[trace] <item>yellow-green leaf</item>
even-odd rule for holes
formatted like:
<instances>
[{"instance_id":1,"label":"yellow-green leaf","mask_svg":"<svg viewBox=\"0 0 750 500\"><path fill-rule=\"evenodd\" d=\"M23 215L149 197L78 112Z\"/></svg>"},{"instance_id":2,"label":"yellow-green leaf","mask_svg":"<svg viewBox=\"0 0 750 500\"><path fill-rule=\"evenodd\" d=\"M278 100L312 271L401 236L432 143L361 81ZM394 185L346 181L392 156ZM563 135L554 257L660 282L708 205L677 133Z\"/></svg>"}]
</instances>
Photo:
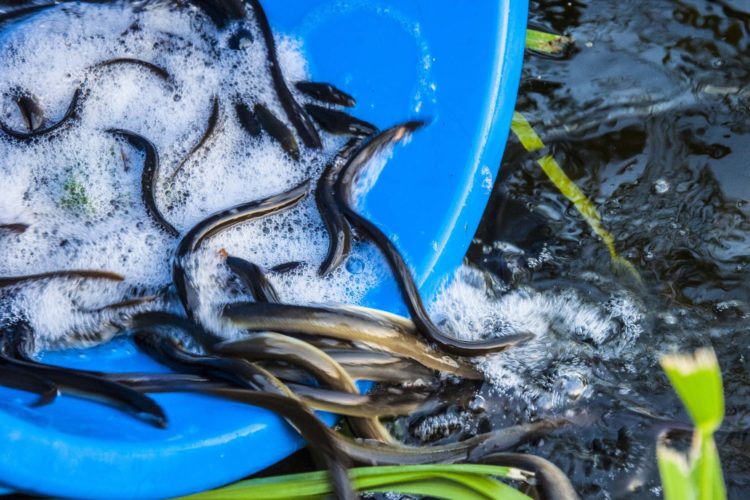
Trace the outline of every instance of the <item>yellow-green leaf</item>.
<instances>
[{"instance_id":1,"label":"yellow-green leaf","mask_svg":"<svg viewBox=\"0 0 750 500\"><path fill-rule=\"evenodd\" d=\"M534 152L544 148L544 144L524 116L518 112L514 112L512 116L511 129L528 152Z\"/></svg>"},{"instance_id":2,"label":"yellow-green leaf","mask_svg":"<svg viewBox=\"0 0 750 500\"><path fill-rule=\"evenodd\" d=\"M693 472L692 470L693 481L696 486L699 500L725 500L726 494L719 456L715 443L711 435L705 436L697 434L694 447L697 452L693 451L694 457Z\"/></svg>"},{"instance_id":3,"label":"yellow-green leaf","mask_svg":"<svg viewBox=\"0 0 750 500\"><path fill-rule=\"evenodd\" d=\"M430 465L363 467L351 469L350 474L354 488L359 491L389 491L416 494L416 488L420 488L424 495L428 495L427 491L433 491L432 483L437 483L444 487L450 485L445 491L469 491L469 495L477 494L479 498L506 498L514 500L528 500L528 497L494 478L528 479L531 474L512 467L477 464L438 464ZM249 498L271 500L318 498L328 496L333 492L326 471L312 472L246 480L215 490L209 491L186 497L192 500L242 500Z\"/></svg>"},{"instance_id":4,"label":"yellow-green leaf","mask_svg":"<svg viewBox=\"0 0 750 500\"><path fill-rule=\"evenodd\" d=\"M593 203L573 180L569 178L557 161L550 155L545 155L537 161L547 176L564 196L570 201L585 220L597 236L601 237L610 254L615 271L624 270L632 276L640 284L641 278L635 267L629 262L617 254L613 236L605 229L601 217ZM544 149L545 145L528 121L521 113L514 112L511 125L511 129L526 150L530 152L535 152Z\"/></svg>"},{"instance_id":5,"label":"yellow-green leaf","mask_svg":"<svg viewBox=\"0 0 750 500\"><path fill-rule=\"evenodd\" d=\"M572 39L566 36L553 34L531 29L528 29L526 33L526 48L547 54L558 54L564 51L572 43Z\"/></svg>"},{"instance_id":6,"label":"yellow-green leaf","mask_svg":"<svg viewBox=\"0 0 750 500\"><path fill-rule=\"evenodd\" d=\"M705 348L697 350L694 354L675 354L662 356L661 364L670 381L686 408L689 415L703 436L711 435L720 425L724 415L724 400L721 373L717 359L712 349Z\"/></svg>"},{"instance_id":7,"label":"yellow-green leaf","mask_svg":"<svg viewBox=\"0 0 750 500\"><path fill-rule=\"evenodd\" d=\"M665 500L697 500L697 492L693 484L691 476L691 469L684 455L661 444L657 445L657 456L658 466L663 487Z\"/></svg>"}]
</instances>

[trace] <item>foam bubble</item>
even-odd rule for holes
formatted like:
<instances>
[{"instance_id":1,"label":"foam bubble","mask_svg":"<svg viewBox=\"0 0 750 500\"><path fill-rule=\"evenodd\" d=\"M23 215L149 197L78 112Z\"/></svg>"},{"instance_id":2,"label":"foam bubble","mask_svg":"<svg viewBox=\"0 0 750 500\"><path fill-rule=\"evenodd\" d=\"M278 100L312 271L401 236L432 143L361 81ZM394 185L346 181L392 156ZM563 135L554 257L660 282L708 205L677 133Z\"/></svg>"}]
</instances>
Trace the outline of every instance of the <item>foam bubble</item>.
<instances>
[{"instance_id":1,"label":"foam bubble","mask_svg":"<svg viewBox=\"0 0 750 500\"><path fill-rule=\"evenodd\" d=\"M422 442L428 442L446 438L457 432L466 432L474 434L478 433L478 426L471 413L450 408L447 411L427 416L416 424L412 430L412 434Z\"/></svg>"}]
</instances>

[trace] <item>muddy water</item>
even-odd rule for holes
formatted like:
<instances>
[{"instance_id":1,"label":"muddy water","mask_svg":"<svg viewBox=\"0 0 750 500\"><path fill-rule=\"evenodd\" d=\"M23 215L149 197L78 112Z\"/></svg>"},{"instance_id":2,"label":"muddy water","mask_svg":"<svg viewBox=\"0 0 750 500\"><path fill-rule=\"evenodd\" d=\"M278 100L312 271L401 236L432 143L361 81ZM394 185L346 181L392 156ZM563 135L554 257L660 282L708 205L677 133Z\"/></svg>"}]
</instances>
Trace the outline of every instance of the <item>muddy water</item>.
<instances>
[{"instance_id":1,"label":"muddy water","mask_svg":"<svg viewBox=\"0 0 750 500\"><path fill-rule=\"evenodd\" d=\"M747 0L703 1L595 1L531 1L531 23L573 36L576 48L559 60L527 55L517 108L529 118L567 173L595 203L621 254L634 264L644 281L641 286L613 271L606 248L518 143L511 138L491 202L467 260L482 271L498 298L520 291L552 298L571 293L578 302L611 313L612 298L627 297L636 314L606 316L616 323L610 340L571 347L572 336L564 333L580 326L566 324L565 314L549 323L559 333L545 350L517 366L516 390L484 384L471 412L449 409L445 415L472 425L434 426L432 440L451 439L475 429L489 428L525 418L576 415L577 424L522 449L549 457L568 473L584 498L660 497L654 452L655 435L669 428L676 446L689 443L679 428L690 422L657 366L658 354L710 344L717 351L724 375L727 419L717 437L731 499L750 496L750 145L750 4ZM412 436L424 438L424 417L409 422ZM527 397L533 392L562 395L563 400L550 405L541 397ZM640 329L622 344L632 326Z\"/></svg>"}]
</instances>

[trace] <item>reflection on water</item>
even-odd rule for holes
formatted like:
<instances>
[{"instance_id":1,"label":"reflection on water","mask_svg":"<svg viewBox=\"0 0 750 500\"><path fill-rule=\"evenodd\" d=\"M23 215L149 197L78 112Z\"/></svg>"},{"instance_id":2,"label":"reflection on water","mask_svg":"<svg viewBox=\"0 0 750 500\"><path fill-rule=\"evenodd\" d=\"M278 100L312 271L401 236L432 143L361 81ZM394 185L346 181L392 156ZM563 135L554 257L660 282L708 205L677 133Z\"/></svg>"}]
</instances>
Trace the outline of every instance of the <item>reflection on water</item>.
<instances>
[{"instance_id":1,"label":"reflection on water","mask_svg":"<svg viewBox=\"0 0 750 500\"><path fill-rule=\"evenodd\" d=\"M703 1L531 1L532 23L574 36L576 49L564 60L527 56L518 107L535 126L561 165L597 206L622 255L636 266L644 281L641 286L626 282L612 271L606 248L525 151L511 139L491 202L468 260L479 271L461 270L458 281L439 298L433 309L458 334L469 337L521 328L538 333L536 342L482 362L488 379L468 412L449 407L442 417L414 418L409 427L413 439L436 441L457 438L471 431L454 423L459 419L479 430L523 419L559 415L583 415L569 428L523 449L549 457L570 474L583 497L619 498L631 495L660 496L654 451L655 435L671 427L675 443L687 443L687 418L657 365L661 353L709 344L715 348L724 370L728 419L717 436L731 498L745 498L750 491L750 203L750 4L747 0Z\"/></svg>"}]
</instances>

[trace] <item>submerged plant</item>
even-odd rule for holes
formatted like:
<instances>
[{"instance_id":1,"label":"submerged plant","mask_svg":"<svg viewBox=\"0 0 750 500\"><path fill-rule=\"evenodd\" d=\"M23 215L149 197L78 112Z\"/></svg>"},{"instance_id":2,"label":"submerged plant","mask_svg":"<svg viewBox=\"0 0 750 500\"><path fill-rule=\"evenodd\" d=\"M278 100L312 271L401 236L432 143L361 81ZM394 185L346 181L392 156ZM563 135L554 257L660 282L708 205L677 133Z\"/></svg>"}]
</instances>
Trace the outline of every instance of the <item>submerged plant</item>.
<instances>
[{"instance_id":1,"label":"submerged plant","mask_svg":"<svg viewBox=\"0 0 750 500\"><path fill-rule=\"evenodd\" d=\"M550 55L557 55L563 53L572 44L573 40L569 37L545 32L532 29L527 29L525 43L527 49Z\"/></svg>"},{"instance_id":2,"label":"submerged plant","mask_svg":"<svg viewBox=\"0 0 750 500\"><path fill-rule=\"evenodd\" d=\"M73 175L71 174L65 178L62 188L63 193L60 199L60 206L63 208L74 211L90 211L91 209L90 201L87 194L85 186Z\"/></svg>"},{"instance_id":3,"label":"submerged plant","mask_svg":"<svg viewBox=\"0 0 750 500\"><path fill-rule=\"evenodd\" d=\"M574 181L570 179L563 169L551 154L546 154L546 146L525 117L520 113L515 111L512 118L511 130L528 152L542 155L537 162L549 179L558 189L574 206L593 231L604 243L610 254L614 270L631 276L640 284L641 278L636 268L627 260L619 255L615 246L615 238L604 226L602 219L595 205Z\"/></svg>"},{"instance_id":4,"label":"submerged plant","mask_svg":"<svg viewBox=\"0 0 750 500\"><path fill-rule=\"evenodd\" d=\"M687 455L670 448L661 441L657 447L657 458L666 500L722 500L727 497L718 452L712 435L720 426L724 416L724 400L721 374L717 358L713 350L708 348L698 349L694 354L676 354L663 356L660 363L671 383L684 405L695 426L691 448Z\"/></svg>"}]
</instances>

